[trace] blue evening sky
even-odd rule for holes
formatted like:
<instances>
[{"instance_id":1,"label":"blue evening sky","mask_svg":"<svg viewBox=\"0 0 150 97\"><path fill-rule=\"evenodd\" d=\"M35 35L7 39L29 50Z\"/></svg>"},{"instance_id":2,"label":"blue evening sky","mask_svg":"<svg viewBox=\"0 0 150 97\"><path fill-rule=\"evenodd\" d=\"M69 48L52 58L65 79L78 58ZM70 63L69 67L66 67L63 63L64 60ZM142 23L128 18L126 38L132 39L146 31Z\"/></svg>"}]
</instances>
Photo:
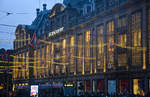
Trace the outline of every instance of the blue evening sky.
<instances>
[{"instance_id":1,"label":"blue evening sky","mask_svg":"<svg viewBox=\"0 0 150 97\"><path fill-rule=\"evenodd\" d=\"M60 3L64 2L62 1L64 0L0 0L0 24L14 25L17 26L19 24L25 24L30 25L35 18L36 16L36 8L39 8L40 6L40 10L44 8L42 6L44 2L45 3L47 4L47 9L51 9L55 4L59 2ZM0 25L0 48L11 49L13 49L13 41L15 38L14 33L16 28L15 27L11 27L3 26ZM11 12L14 13L7 16L6 13L7 12ZM27 13L25 14L14 14L16 13Z\"/></svg>"}]
</instances>

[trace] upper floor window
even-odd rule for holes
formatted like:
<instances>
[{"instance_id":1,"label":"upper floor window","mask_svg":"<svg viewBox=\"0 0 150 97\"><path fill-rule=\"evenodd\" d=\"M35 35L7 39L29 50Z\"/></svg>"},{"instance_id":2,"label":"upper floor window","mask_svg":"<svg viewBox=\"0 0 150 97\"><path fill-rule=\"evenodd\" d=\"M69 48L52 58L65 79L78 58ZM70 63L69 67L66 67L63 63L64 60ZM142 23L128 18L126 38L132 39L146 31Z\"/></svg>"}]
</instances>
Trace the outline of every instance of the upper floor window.
<instances>
[{"instance_id":1,"label":"upper floor window","mask_svg":"<svg viewBox=\"0 0 150 97\"><path fill-rule=\"evenodd\" d=\"M107 34L113 34L114 32L114 21L110 21L107 25Z\"/></svg>"},{"instance_id":2,"label":"upper floor window","mask_svg":"<svg viewBox=\"0 0 150 97\"><path fill-rule=\"evenodd\" d=\"M86 31L86 42L89 42L90 40L90 31Z\"/></svg>"},{"instance_id":3,"label":"upper floor window","mask_svg":"<svg viewBox=\"0 0 150 97\"><path fill-rule=\"evenodd\" d=\"M142 13L138 12L132 15L132 21L130 22L132 22L131 26L132 32L132 40L133 38L132 45L135 46L141 46L141 14Z\"/></svg>"},{"instance_id":4,"label":"upper floor window","mask_svg":"<svg viewBox=\"0 0 150 97\"><path fill-rule=\"evenodd\" d=\"M64 39L63 42L62 48L65 49L66 47L66 39Z\"/></svg>"},{"instance_id":5,"label":"upper floor window","mask_svg":"<svg viewBox=\"0 0 150 97\"><path fill-rule=\"evenodd\" d=\"M127 24L127 18L126 17L122 17L118 19L118 28L125 27Z\"/></svg>"},{"instance_id":6,"label":"upper floor window","mask_svg":"<svg viewBox=\"0 0 150 97\"><path fill-rule=\"evenodd\" d=\"M132 47L136 49L133 49L132 52L132 65L141 65L142 62L141 51L137 50L136 48L141 46L141 40L142 42L141 37L141 33L142 35L141 30L141 23L142 25L141 19L141 15L142 17L141 12L137 12L133 14L132 13L131 20L131 25L132 39Z\"/></svg>"},{"instance_id":7,"label":"upper floor window","mask_svg":"<svg viewBox=\"0 0 150 97\"><path fill-rule=\"evenodd\" d=\"M118 28L117 26L118 30L118 43L121 47L126 46L127 38L127 34L126 36L127 31L126 33L127 30L123 28L127 26L127 18L126 17L122 17L118 19Z\"/></svg>"},{"instance_id":8,"label":"upper floor window","mask_svg":"<svg viewBox=\"0 0 150 97\"><path fill-rule=\"evenodd\" d=\"M86 10L87 8L87 13L90 13L92 10L91 6L87 6Z\"/></svg>"},{"instance_id":9,"label":"upper floor window","mask_svg":"<svg viewBox=\"0 0 150 97\"><path fill-rule=\"evenodd\" d=\"M73 47L74 45L74 39L73 35L70 39L71 43L70 41L70 46Z\"/></svg>"}]
</instances>

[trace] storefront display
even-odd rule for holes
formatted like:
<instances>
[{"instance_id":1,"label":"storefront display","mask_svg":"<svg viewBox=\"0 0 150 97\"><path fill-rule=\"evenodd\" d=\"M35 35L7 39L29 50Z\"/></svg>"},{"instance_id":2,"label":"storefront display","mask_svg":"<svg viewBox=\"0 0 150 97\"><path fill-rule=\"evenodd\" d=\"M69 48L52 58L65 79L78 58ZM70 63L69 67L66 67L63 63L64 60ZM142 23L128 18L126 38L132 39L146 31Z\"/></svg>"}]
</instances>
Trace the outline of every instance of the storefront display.
<instances>
[{"instance_id":1,"label":"storefront display","mask_svg":"<svg viewBox=\"0 0 150 97\"><path fill-rule=\"evenodd\" d=\"M130 89L130 85L129 80L120 80L120 93L129 93Z\"/></svg>"},{"instance_id":2,"label":"storefront display","mask_svg":"<svg viewBox=\"0 0 150 97\"><path fill-rule=\"evenodd\" d=\"M31 85L31 86L30 96L34 97L32 96L37 97L38 97L38 87L39 89L38 85Z\"/></svg>"},{"instance_id":3,"label":"storefront display","mask_svg":"<svg viewBox=\"0 0 150 97\"><path fill-rule=\"evenodd\" d=\"M133 82L133 92L135 95L139 94L137 95L142 95L143 97L144 93L144 80L140 79L134 79Z\"/></svg>"},{"instance_id":4,"label":"storefront display","mask_svg":"<svg viewBox=\"0 0 150 97\"><path fill-rule=\"evenodd\" d=\"M116 92L116 80L108 80L108 93L109 95L117 93Z\"/></svg>"},{"instance_id":5,"label":"storefront display","mask_svg":"<svg viewBox=\"0 0 150 97\"><path fill-rule=\"evenodd\" d=\"M104 80L98 80L97 83L97 92L100 93L104 93Z\"/></svg>"},{"instance_id":6,"label":"storefront display","mask_svg":"<svg viewBox=\"0 0 150 97\"><path fill-rule=\"evenodd\" d=\"M86 92L90 92L91 90L91 81L90 80L86 80L85 83L85 90Z\"/></svg>"},{"instance_id":7,"label":"storefront display","mask_svg":"<svg viewBox=\"0 0 150 97\"><path fill-rule=\"evenodd\" d=\"M83 95L84 91L84 85L83 81L78 81L77 84L77 88L78 86L77 91L77 95L79 96Z\"/></svg>"}]
</instances>

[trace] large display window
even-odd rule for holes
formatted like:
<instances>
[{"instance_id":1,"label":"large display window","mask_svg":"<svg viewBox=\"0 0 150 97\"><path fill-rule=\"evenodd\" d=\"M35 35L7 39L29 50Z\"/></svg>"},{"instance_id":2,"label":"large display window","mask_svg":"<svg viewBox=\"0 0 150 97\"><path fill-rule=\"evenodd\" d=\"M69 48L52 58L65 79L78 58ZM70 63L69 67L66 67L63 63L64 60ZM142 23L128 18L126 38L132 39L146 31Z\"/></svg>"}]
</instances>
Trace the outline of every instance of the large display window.
<instances>
[{"instance_id":1,"label":"large display window","mask_svg":"<svg viewBox=\"0 0 150 97\"><path fill-rule=\"evenodd\" d=\"M104 93L104 88L105 84L104 86L104 80L98 80L97 83L97 93Z\"/></svg>"},{"instance_id":2,"label":"large display window","mask_svg":"<svg viewBox=\"0 0 150 97\"><path fill-rule=\"evenodd\" d=\"M130 85L129 80L121 80L119 81L120 83L120 93L129 93L130 89Z\"/></svg>"},{"instance_id":3,"label":"large display window","mask_svg":"<svg viewBox=\"0 0 150 97\"><path fill-rule=\"evenodd\" d=\"M116 80L108 80L108 93L109 95L117 93L116 92Z\"/></svg>"},{"instance_id":4,"label":"large display window","mask_svg":"<svg viewBox=\"0 0 150 97\"><path fill-rule=\"evenodd\" d=\"M86 92L90 92L91 90L92 84L91 86L91 81L90 80L86 80L85 83L85 90Z\"/></svg>"},{"instance_id":5,"label":"large display window","mask_svg":"<svg viewBox=\"0 0 150 97\"><path fill-rule=\"evenodd\" d=\"M136 95L140 95L144 96L144 80L140 79L134 79L133 82L133 93Z\"/></svg>"}]
</instances>

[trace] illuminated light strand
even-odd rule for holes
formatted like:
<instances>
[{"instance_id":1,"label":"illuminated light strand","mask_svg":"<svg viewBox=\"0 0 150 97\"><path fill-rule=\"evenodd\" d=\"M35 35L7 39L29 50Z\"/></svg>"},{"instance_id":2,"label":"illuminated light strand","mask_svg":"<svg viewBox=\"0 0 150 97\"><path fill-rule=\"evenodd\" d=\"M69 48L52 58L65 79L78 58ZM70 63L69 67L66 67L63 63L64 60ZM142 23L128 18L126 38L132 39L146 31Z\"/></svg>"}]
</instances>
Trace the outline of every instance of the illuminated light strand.
<instances>
[{"instance_id":1,"label":"illuminated light strand","mask_svg":"<svg viewBox=\"0 0 150 97\"><path fill-rule=\"evenodd\" d=\"M60 63L51 61L48 61L49 63L58 64L62 65L63 64L63 65L66 64L66 65L70 63Z\"/></svg>"},{"instance_id":2,"label":"illuminated light strand","mask_svg":"<svg viewBox=\"0 0 150 97\"><path fill-rule=\"evenodd\" d=\"M73 45L69 46L71 45L66 45L66 47L103 47L107 45L107 42L106 44L100 45L93 45L87 46L89 45ZM146 50L146 47L137 47L123 46L119 45L121 44L114 43L115 45L119 47L131 49L142 50ZM39 41L49 44L53 44L51 43L58 45L62 45L62 43L57 42L59 43L55 42L51 42L44 40L39 40ZM15 40L13 41L18 41L19 43L19 41L32 40L30 39L23 39L19 40ZM0 40L1 41L11 41L9 40Z\"/></svg>"},{"instance_id":3,"label":"illuminated light strand","mask_svg":"<svg viewBox=\"0 0 150 97\"><path fill-rule=\"evenodd\" d=\"M7 72L1 72L0 73L1 74L5 73ZM7 73L12 74L12 72L8 72Z\"/></svg>"},{"instance_id":4,"label":"illuminated light strand","mask_svg":"<svg viewBox=\"0 0 150 97\"><path fill-rule=\"evenodd\" d=\"M8 66L0 66L0 68L6 68L4 69L9 68L7 69L14 68L22 68L22 66L12 66L14 67L10 66L12 67ZM47 67L35 66L37 67L33 66L29 66L27 67L38 68L47 68ZM26 66L25 68L27 68Z\"/></svg>"},{"instance_id":5,"label":"illuminated light strand","mask_svg":"<svg viewBox=\"0 0 150 97\"><path fill-rule=\"evenodd\" d=\"M85 45L73 45L69 46L71 45L66 45L66 47L92 47L90 48L94 47L92 48L99 47L100 48L108 45L108 43L106 43L102 45L89 45L91 46ZM146 50L146 47L134 47L126 46L122 46L116 43L113 44L119 47L130 49L142 50ZM45 43L51 44L52 43L56 44L57 45L62 45L62 43L58 43L50 42L43 40L39 40Z\"/></svg>"},{"instance_id":6,"label":"illuminated light strand","mask_svg":"<svg viewBox=\"0 0 150 97\"><path fill-rule=\"evenodd\" d=\"M0 61L0 63L8 63L21 64L22 63L23 65L24 62L10 62L4 61ZM61 64L69 64L67 63L60 63L58 62L46 61L48 63ZM41 63L41 61L37 62L25 62L26 63Z\"/></svg>"},{"instance_id":7,"label":"illuminated light strand","mask_svg":"<svg viewBox=\"0 0 150 97\"><path fill-rule=\"evenodd\" d=\"M6 61L0 61L0 63L4 63L15 64L21 64L28 63L26 64L31 63L42 63L40 61L36 62L16 62L12 61L14 62Z\"/></svg>"},{"instance_id":8,"label":"illuminated light strand","mask_svg":"<svg viewBox=\"0 0 150 97\"><path fill-rule=\"evenodd\" d=\"M18 69L18 71L28 71L30 69L20 69L22 70ZM1 70L7 71L8 69L0 69ZM15 69L9 69L11 70L17 70Z\"/></svg>"},{"instance_id":9,"label":"illuminated light strand","mask_svg":"<svg viewBox=\"0 0 150 97\"><path fill-rule=\"evenodd\" d=\"M12 57L17 58L27 59L31 59L35 60L36 59L33 57L20 57L11 55ZM64 57L66 56L61 56L57 58L55 57L51 57L47 56L45 56L50 58L48 59L59 59ZM43 60L43 58L35 58L37 59Z\"/></svg>"},{"instance_id":10,"label":"illuminated light strand","mask_svg":"<svg viewBox=\"0 0 150 97\"><path fill-rule=\"evenodd\" d=\"M0 61L0 63L12 63L17 64L15 63L19 64L24 63L24 62L10 62L4 61ZM67 63L62 63L49 61L45 61L49 63L60 64L69 64ZM37 61L39 62L25 62L26 63L41 63L41 61ZM35 67L34 65L33 67ZM15 67L15 66L14 65L14 67Z\"/></svg>"},{"instance_id":11,"label":"illuminated light strand","mask_svg":"<svg viewBox=\"0 0 150 97\"><path fill-rule=\"evenodd\" d=\"M49 61L51 61L51 59L55 59L66 58L68 56L66 55L62 56L60 56L57 58L58 57L53 58L55 57L50 57L50 60L46 60L46 62ZM18 57L17 58L30 59L35 59L33 60L39 59L43 60L43 58L36 58L36 59L32 57L26 57L28 58L24 57ZM96 57L84 57L86 59L96 59ZM83 57L77 56L73 56L71 57L78 58L83 58ZM16 57L17 56L14 56L12 57ZM26 62L24 63L29 63L27 62ZM34 63L36 63L35 61ZM45 59L44 58L44 60L45 60Z\"/></svg>"},{"instance_id":12,"label":"illuminated light strand","mask_svg":"<svg viewBox=\"0 0 150 97\"><path fill-rule=\"evenodd\" d=\"M135 50L141 50L139 51L143 50L147 50L147 47L135 47L127 46L123 46L118 44L114 44L119 47L124 48Z\"/></svg>"},{"instance_id":13,"label":"illuminated light strand","mask_svg":"<svg viewBox=\"0 0 150 97\"><path fill-rule=\"evenodd\" d=\"M28 66L31 68L38 68L36 69L40 68L38 69L44 68L48 68L46 67L39 67L41 66L37 67L33 66Z\"/></svg>"},{"instance_id":14,"label":"illuminated light strand","mask_svg":"<svg viewBox=\"0 0 150 97\"><path fill-rule=\"evenodd\" d=\"M87 45L74 45L76 44L73 45L69 46L71 45L66 45L66 47L103 47L107 45L108 44L100 45L89 45L91 46ZM52 43L58 46L60 45L64 45L61 43L51 42L43 40L38 40L40 41L48 44L52 44Z\"/></svg>"},{"instance_id":15,"label":"illuminated light strand","mask_svg":"<svg viewBox=\"0 0 150 97\"><path fill-rule=\"evenodd\" d=\"M7 67L12 68L21 67L23 66L0 66L0 68L4 68Z\"/></svg>"},{"instance_id":16,"label":"illuminated light strand","mask_svg":"<svg viewBox=\"0 0 150 97\"><path fill-rule=\"evenodd\" d=\"M89 60L96 60L96 57L84 57L76 56L72 56L75 58L79 58L84 59L82 58Z\"/></svg>"}]
</instances>

